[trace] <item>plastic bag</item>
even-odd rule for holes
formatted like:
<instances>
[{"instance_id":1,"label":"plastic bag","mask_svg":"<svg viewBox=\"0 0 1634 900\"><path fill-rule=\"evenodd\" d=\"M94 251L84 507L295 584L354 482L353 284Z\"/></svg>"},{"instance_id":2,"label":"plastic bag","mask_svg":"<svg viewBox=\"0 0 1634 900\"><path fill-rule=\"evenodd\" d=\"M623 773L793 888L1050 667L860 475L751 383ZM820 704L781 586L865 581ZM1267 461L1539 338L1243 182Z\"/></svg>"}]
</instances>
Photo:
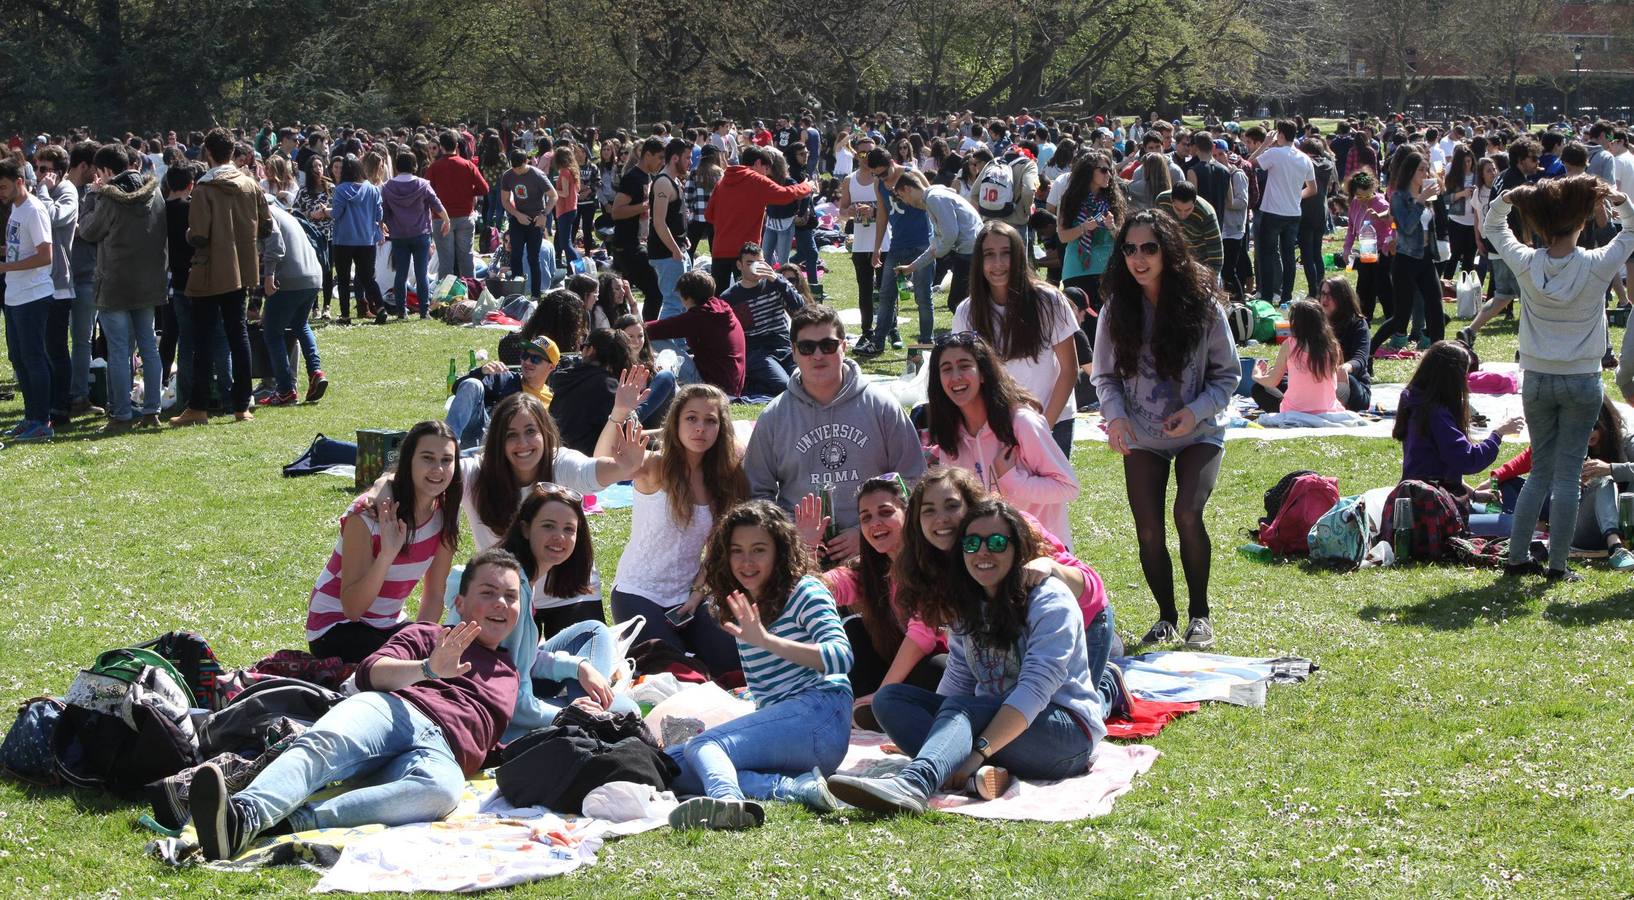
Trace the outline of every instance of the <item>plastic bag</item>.
<instances>
[{"instance_id":1,"label":"plastic bag","mask_svg":"<svg viewBox=\"0 0 1634 900\"><path fill-rule=\"evenodd\" d=\"M753 712L755 708L753 703L735 697L711 681L703 684L689 687L666 699L653 708L646 719L649 728L656 734L663 734L663 721L672 716L697 719L703 723L706 729L720 725Z\"/></svg>"},{"instance_id":2,"label":"plastic bag","mask_svg":"<svg viewBox=\"0 0 1634 900\"><path fill-rule=\"evenodd\" d=\"M1456 284L1456 316L1461 319L1473 319L1480 309L1482 296L1480 278L1474 272L1464 271L1458 277Z\"/></svg>"}]
</instances>

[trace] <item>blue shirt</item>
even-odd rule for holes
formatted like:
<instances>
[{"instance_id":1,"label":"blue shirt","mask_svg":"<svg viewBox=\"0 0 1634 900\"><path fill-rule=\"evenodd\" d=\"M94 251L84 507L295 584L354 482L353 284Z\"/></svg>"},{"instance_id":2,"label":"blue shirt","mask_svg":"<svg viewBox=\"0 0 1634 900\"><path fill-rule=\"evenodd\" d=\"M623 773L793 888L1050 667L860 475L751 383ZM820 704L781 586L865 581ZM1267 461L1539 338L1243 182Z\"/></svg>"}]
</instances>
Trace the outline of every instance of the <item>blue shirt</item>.
<instances>
[{"instance_id":1,"label":"blue shirt","mask_svg":"<svg viewBox=\"0 0 1634 900\"><path fill-rule=\"evenodd\" d=\"M931 226L927 212L904 204L891 192L885 191L891 237L892 254L916 256L931 243Z\"/></svg>"},{"instance_id":2,"label":"blue shirt","mask_svg":"<svg viewBox=\"0 0 1634 900\"><path fill-rule=\"evenodd\" d=\"M793 662L742 641L737 642L746 683L758 708L764 708L809 689L824 688L851 690L847 674L853 663L853 651L840 620L834 598L822 581L812 576L804 576L796 583L784 608L775 621L764 624L767 632L792 641L817 645L824 665L821 672Z\"/></svg>"}]
</instances>

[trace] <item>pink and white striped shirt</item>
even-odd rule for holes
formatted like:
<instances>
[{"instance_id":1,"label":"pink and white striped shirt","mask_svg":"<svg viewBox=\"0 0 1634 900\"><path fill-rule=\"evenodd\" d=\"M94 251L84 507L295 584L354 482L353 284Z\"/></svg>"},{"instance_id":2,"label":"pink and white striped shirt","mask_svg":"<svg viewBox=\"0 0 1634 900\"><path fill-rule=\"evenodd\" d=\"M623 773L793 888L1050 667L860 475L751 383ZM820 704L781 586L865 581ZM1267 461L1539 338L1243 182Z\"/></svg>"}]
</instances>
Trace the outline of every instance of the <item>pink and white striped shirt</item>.
<instances>
[{"instance_id":1,"label":"pink and white striped shirt","mask_svg":"<svg viewBox=\"0 0 1634 900\"><path fill-rule=\"evenodd\" d=\"M444 511L439 507L427 520L414 528L389 569L377 597L372 600L360 621L373 627L384 629L404 620L403 608L414 587L425 575L437 553L441 538ZM353 515L360 515L370 534L372 555L379 556L381 543L378 522L363 499L359 497L340 520L342 533L311 594L306 625L307 641L316 640L333 627L347 621L341 602L342 568L342 550L346 520Z\"/></svg>"}]
</instances>

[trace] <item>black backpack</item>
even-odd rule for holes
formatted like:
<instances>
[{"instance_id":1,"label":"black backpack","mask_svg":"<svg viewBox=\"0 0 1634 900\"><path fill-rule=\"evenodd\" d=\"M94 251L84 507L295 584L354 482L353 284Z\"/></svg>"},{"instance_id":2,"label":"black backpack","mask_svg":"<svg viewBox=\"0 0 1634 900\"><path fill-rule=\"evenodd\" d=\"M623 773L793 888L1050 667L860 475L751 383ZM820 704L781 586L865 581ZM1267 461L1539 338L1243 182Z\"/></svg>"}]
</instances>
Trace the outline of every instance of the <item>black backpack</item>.
<instances>
[{"instance_id":1,"label":"black backpack","mask_svg":"<svg viewBox=\"0 0 1634 900\"><path fill-rule=\"evenodd\" d=\"M338 693L299 679L278 677L257 682L236 696L221 709L204 718L198 725L198 739L201 756L208 758L224 752L236 752L257 757L273 741L286 732L277 726L285 719L309 726L343 699Z\"/></svg>"},{"instance_id":2,"label":"black backpack","mask_svg":"<svg viewBox=\"0 0 1634 900\"><path fill-rule=\"evenodd\" d=\"M495 777L498 789L508 802L517 807L542 806L558 813L582 814L582 801L592 789L614 781L630 781L665 791L679 774L679 767L672 759L639 736L627 736L615 742L606 741L577 725L565 724L538 729L506 747Z\"/></svg>"},{"instance_id":3,"label":"black backpack","mask_svg":"<svg viewBox=\"0 0 1634 900\"><path fill-rule=\"evenodd\" d=\"M208 642L196 633L185 631L172 631L139 646L156 652L171 663L193 695L195 707L212 710L219 709L226 701L219 683L223 669Z\"/></svg>"},{"instance_id":4,"label":"black backpack","mask_svg":"<svg viewBox=\"0 0 1634 900\"><path fill-rule=\"evenodd\" d=\"M92 667L81 671L64 698L66 706L52 736L52 749L61 778L73 786L104 788L122 796L138 797L144 785L196 765L201 761L189 712L192 705L191 693L171 664L149 648L124 648L103 652Z\"/></svg>"},{"instance_id":5,"label":"black backpack","mask_svg":"<svg viewBox=\"0 0 1634 900\"><path fill-rule=\"evenodd\" d=\"M1318 474L1311 470L1297 470L1284 476L1271 488L1264 494L1265 518L1261 520L1262 524L1268 523L1274 520L1280 510L1289 491L1300 476L1314 474Z\"/></svg>"}]
</instances>

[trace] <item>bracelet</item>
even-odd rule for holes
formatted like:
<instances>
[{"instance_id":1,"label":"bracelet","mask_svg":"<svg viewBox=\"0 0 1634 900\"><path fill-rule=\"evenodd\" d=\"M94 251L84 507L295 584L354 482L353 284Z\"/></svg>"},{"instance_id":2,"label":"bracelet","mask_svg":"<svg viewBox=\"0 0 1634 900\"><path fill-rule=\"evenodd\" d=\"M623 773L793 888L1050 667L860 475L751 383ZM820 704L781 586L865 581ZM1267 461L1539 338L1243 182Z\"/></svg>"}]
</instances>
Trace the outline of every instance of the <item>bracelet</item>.
<instances>
[{"instance_id":1,"label":"bracelet","mask_svg":"<svg viewBox=\"0 0 1634 900\"><path fill-rule=\"evenodd\" d=\"M440 676L436 675L433 671L430 666L429 658L422 660L420 668L424 680L441 680Z\"/></svg>"}]
</instances>

